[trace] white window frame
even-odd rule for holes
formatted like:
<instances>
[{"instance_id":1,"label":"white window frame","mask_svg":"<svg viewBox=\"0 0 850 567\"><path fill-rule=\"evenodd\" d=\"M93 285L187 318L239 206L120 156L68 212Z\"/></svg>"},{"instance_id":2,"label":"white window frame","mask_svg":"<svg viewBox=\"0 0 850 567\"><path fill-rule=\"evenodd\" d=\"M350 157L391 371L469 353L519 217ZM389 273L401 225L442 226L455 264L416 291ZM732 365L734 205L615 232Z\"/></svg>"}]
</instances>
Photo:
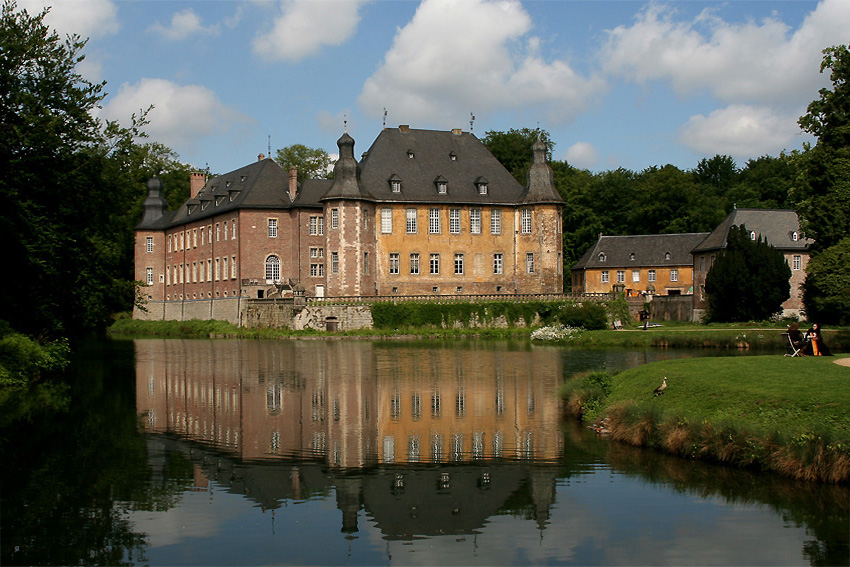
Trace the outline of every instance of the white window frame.
<instances>
[{"instance_id":1,"label":"white window frame","mask_svg":"<svg viewBox=\"0 0 850 567\"><path fill-rule=\"evenodd\" d=\"M801 270L802 268L802 255L793 255L792 264L792 269L796 271Z\"/></svg>"},{"instance_id":2,"label":"white window frame","mask_svg":"<svg viewBox=\"0 0 850 567\"><path fill-rule=\"evenodd\" d=\"M625 283L625 278L626 278L625 274L625 270L617 270L616 279L617 277L617 283Z\"/></svg>"},{"instance_id":3,"label":"white window frame","mask_svg":"<svg viewBox=\"0 0 850 567\"><path fill-rule=\"evenodd\" d=\"M154 276L153 267L147 267L145 268L146 274L146 283L148 286L153 285L154 281Z\"/></svg>"},{"instance_id":4,"label":"white window frame","mask_svg":"<svg viewBox=\"0 0 850 567\"><path fill-rule=\"evenodd\" d=\"M460 234L461 230L461 220L460 209L450 209L449 214L450 234Z\"/></svg>"},{"instance_id":5,"label":"white window frame","mask_svg":"<svg viewBox=\"0 0 850 567\"><path fill-rule=\"evenodd\" d=\"M332 229L339 229L339 208L334 208L330 210L331 216L331 220L330 224Z\"/></svg>"},{"instance_id":6,"label":"white window frame","mask_svg":"<svg viewBox=\"0 0 850 567\"><path fill-rule=\"evenodd\" d=\"M490 225L491 235L500 235L502 230L502 224L501 209L493 209L491 212Z\"/></svg>"},{"instance_id":7,"label":"white window frame","mask_svg":"<svg viewBox=\"0 0 850 567\"><path fill-rule=\"evenodd\" d=\"M493 257L494 262L493 267L493 274L503 274L504 270L504 258L502 253L495 253Z\"/></svg>"},{"instance_id":8,"label":"white window frame","mask_svg":"<svg viewBox=\"0 0 850 567\"><path fill-rule=\"evenodd\" d=\"M398 275L400 268L400 253L389 253L389 274L394 275Z\"/></svg>"},{"instance_id":9,"label":"white window frame","mask_svg":"<svg viewBox=\"0 0 850 567\"><path fill-rule=\"evenodd\" d=\"M473 234L481 234L481 216L482 212L480 208L471 208L469 211L470 233Z\"/></svg>"},{"instance_id":10,"label":"white window frame","mask_svg":"<svg viewBox=\"0 0 850 567\"><path fill-rule=\"evenodd\" d=\"M670 272L670 281L673 282L678 282L678 269L671 269Z\"/></svg>"},{"instance_id":11,"label":"white window frame","mask_svg":"<svg viewBox=\"0 0 850 567\"><path fill-rule=\"evenodd\" d=\"M406 211L406 234L416 234L418 229L417 222L417 208L407 208Z\"/></svg>"},{"instance_id":12,"label":"white window frame","mask_svg":"<svg viewBox=\"0 0 850 567\"><path fill-rule=\"evenodd\" d=\"M429 234L441 234L441 221L440 212L441 212L439 208L429 208Z\"/></svg>"},{"instance_id":13,"label":"white window frame","mask_svg":"<svg viewBox=\"0 0 850 567\"><path fill-rule=\"evenodd\" d=\"M277 255L271 254L265 259L265 278L267 283L272 283L280 280L281 274L281 264L280 259ZM216 259L216 281L218 278L218 259Z\"/></svg>"},{"instance_id":14,"label":"white window frame","mask_svg":"<svg viewBox=\"0 0 850 567\"><path fill-rule=\"evenodd\" d=\"M601 273L601 283L609 283L609 279L610 275L608 270L602 270Z\"/></svg>"},{"instance_id":15,"label":"white window frame","mask_svg":"<svg viewBox=\"0 0 850 567\"><path fill-rule=\"evenodd\" d=\"M655 282L657 277L656 270L652 269L648 270L648 282L652 283Z\"/></svg>"},{"instance_id":16,"label":"white window frame","mask_svg":"<svg viewBox=\"0 0 850 567\"><path fill-rule=\"evenodd\" d=\"M268 226L268 234L267 232L269 238L277 238L278 234L278 218L270 218L267 220Z\"/></svg>"},{"instance_id":17,"label":"white window frame","mask_svg":"<svg viewBox=\"0 0 850 567\"><path fill-rule=\"evenodd\" d=\"M331 252L331 256L332 274L339 274L339 253L336 251Z\"/></svg>"},{"instance_id":18,"label":"white window frame","mask_svg":"<svg viewBox=\"0 0 850 567\"><path fill-rule=\"evenodd\" d=\"M154 238L151 236L147 236L146 239L146 252L151 254L154 250Z\"/></svg>"},{"instance_id":19,"label":"white window frame","mask_svg":"<svg viewBox=\"0 0 850 567\"><path fill-rule=\"evenodd\" d=\"M438 275L440 270L440 253L430 253L429 258L429 270L431 275Z\"/></svg>"},{"instance_id":20,"label":"white window frame","mask_svg":"<svg viewBox=\"0 0 850 567\"><path fill-rule=\"evenodd\" d=\"M392 234L393 230L392 225L392 208L381 208L381 234Z\"/></svg>"},{"instance_id":21,"label":"white window frame","mask_svg":"<svg viewBox=\"0 0 850 567\"><path fill-rule=\"evenodd\" d=\"M409 269L411 275L420 275L420 253L410 253L409 258Z\"/></svg>"},{"instance_id":22,"label":"white window frame","mask_svg":"<svg viewBox=\"0 0 850 567\"><path fill-rule=\"evenodd\" d=\"M640 274L640 270L632 270L632 282L639 282L641 281Z\"/></svg>"},{"instance_id":23,"label":"white window frame","mask_svg":"<svg viewBox=\"0 0 850 567\"><path fill-rule=\"evenodd\" d=\"M454 275L464 275L464 253L454 253Z\"/></svg>"},{"instance_id":24,"label":"white window frame","mask_svg":"<svg viewBox=\"0 0 850 567\"><path fill-rule=\"evenodd\" d=\"M521 234L532 234L532 213L531 209L526 208L521 210Z\"/></svg>"},{"instance_id":25,"label":"white window frame","mask_svg":"<svg viewBox=\"0 0 850 567\"><path fill-rule=\"evenodd\" d=\"M526 252L526 271L530 274L534 273L534 252Z\"/></svg>"}]
</instances>

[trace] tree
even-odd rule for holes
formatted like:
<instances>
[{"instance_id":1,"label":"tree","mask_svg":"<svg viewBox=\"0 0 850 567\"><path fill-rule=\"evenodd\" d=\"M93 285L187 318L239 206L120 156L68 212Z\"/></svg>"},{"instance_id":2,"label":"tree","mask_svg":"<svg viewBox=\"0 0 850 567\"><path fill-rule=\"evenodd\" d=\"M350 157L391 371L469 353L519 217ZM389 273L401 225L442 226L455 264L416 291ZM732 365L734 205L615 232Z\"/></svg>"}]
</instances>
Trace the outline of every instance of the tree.
<instances>
[{"instance_id":1,"label":"tree","mask_svg":"<svg viewBox=\"0 0 850 567\"><path fill-rule=\"evenodd\" d=\"M820 98L808 104L807 113L798 120L802 129L818 137L816 146L808 151L805 173L805 181L796 196L798 209L803 221L803 229L807 236L815 240L813 248L815 252L829 248L850 235L850 52L845 45L825 48L820 72L829 69L833 89L823 88L819 90Z\"/></svg>"},{"instance_id":2,"label":"tree","mask_svg":"<svg viewBox=\"0 0 850 567\"><path fill-rule=\"evenodd\" d=\"M554 145L548 132L539 128L533 129L523 128L518 130L513 128L507 132L493 131L486 132L485 136L481 141L496 158L521 184L525 185L527 181L527 174L533 160L532 145L540 138L547 147L547 161L551 162L551 153Z\"/></svg>"},{"instance_id":3,"label":"tree","mask_svg":"<svg viewBox=\"0 0 850 567\"><path fill-rule=\"evenodd\" d=\"M697 168L693 171L695 180L700 184L709 188L714 195L724 195L737 180L739 173L737 166L733 158L726 155L716 155L711 159L704 158L698 163Z\"/></svg>"},{"instance_id":4,"label":"tree","mask_svg":"<svg viewBox=\"0 0 850 567\"><path fill-rule=\"evenodd\" d=\"M287 170L294 165L298 170L298 181L302 182L307 179L324 178L330 178L332 171L331 167L332 161L328 153L321 149L310 148L301 144L295 144L278 150L274 159L281 167Z\"/></svg>"},{"instance_id":5,"label":"tree","mask_svg":"<svg viewBox=\"0 0 850 567\"><path fill-rule=\"evenodd\" d=\"M760 238L752 241L745 225L731 227L727 239L727 248L720 252L706 278L705 288L708 301L708 320L717 322L756 321L768 319L780 311L782 303L790 297L790 284L791 270L782 253Z\"/></svg>"},{"instance_id":6,"label":"tree","mask_svg":"<svg viewBox=\"0 0 850 567\"><path fill-rule=\"evenodd\" d=\"M105 324L110 312L132 305L133 285L129 278L120 277L121 254L121 225L114 220L125 209L124 192L104 175L104 165L115 147L135 138L144 122L144 115L128 129L96 120L91 112L102 99L103 83L91 83L75 71L85 42L75 35L62 40L43 22L46 11L36 15L17 10L15 2L5 2L0 15L0 170L6 173L0 188L0 236L4 245L6 276L0 280L0 320L7 320L15 330L36 336L76 336Z\"/></svg>"},{"instance_id":7,"label":"tree","mask_svg":"<svg viewBox=\"0 0 850 567\"><path fill-rule=\"evenodd\" d=\"M807 319L825 324L833 324L846 325L850 324L850 236L811 258L807 266L807 276L803 288Z\"/></svg>"}]
</instances>

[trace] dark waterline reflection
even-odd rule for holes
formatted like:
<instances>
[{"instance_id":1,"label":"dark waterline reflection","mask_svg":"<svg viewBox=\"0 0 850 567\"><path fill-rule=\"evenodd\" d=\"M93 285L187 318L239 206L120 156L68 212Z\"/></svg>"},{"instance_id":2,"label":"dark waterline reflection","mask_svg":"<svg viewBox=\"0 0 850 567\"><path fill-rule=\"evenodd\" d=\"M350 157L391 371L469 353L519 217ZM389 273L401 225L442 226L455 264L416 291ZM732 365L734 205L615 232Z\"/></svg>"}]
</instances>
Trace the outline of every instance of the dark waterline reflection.
<instances>
[{"instance_id":1,"label":"dark waterline reflection","mask_svg":"<svg viewBox=\"0 0 850 567\"><path fill-rule=\"evenodd\" d=\"M76 365L80 375L67 406L47 410L37 421L17 420L2 436L27 441L2 444L11 464L3 471L2 564L146 564L150 565L393 564L848 564L849 489L806 484L662 456L597 439L579 427L561 423L557 389L564 376L580 371L625 368L660 358L714 354L710 352L575 350L517 342L397 343L357 341L237 341L141 340L100 345Z\"/></svg>"}]
</instances>

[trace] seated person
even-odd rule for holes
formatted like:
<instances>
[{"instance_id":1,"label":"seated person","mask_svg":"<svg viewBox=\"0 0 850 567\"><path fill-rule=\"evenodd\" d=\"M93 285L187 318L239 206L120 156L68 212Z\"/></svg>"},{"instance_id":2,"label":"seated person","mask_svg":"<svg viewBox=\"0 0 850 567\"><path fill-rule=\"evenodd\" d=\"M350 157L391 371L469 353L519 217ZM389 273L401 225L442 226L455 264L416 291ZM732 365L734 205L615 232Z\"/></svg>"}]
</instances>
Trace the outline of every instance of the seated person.
<instances>
[{"instance_id":1,"label":"seated person","mask_svg":"<svg viewBox=\"0 0 850 567\"><path fill-rule=\"evenodd\" d=\"M807 332L805 337L809 344L806 349L808 354L815 356L830 356L831 354L828 348L823 341L821 330L818 323L814 323L810 329Z\"/></svg>"}]
</instances>

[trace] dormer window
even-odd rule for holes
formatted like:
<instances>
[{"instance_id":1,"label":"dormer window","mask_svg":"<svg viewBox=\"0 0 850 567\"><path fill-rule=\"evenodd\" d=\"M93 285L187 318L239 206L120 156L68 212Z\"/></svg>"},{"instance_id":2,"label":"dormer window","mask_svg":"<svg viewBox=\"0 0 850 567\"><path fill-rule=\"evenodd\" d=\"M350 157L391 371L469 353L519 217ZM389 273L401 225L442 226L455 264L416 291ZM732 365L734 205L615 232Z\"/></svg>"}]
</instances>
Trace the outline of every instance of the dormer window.
<instances>
[{"instance_id":1,"label":"dormer window","mask_svg":"<svg viewBox=\"0 0 850 567\"><path fill-rule=\"evenodd\" d=\"M796 242L800 239L799 238L798 232L795 231L791 233L791 240L795 242Z\"/></svg>"},{"instance_id":2,"label":"dormer window","mask_svg":"<svg viewBox=\"0 0 850 567\"><path fill-rule=\"evenodd\" d=\"M754 241L756 240L756 233L753 231L751 231L750 234L750 239Z\"/></svg>"},{"instance_id":3,"label":"dormer window","mask_svg":"<svg viewBox=\"0 0 850 567\"><path fill-rule=\"evenodd\" d=\"M240 178L240 183L244 183L247 178L247 175L241 175Z\"/></svg>"},{"instance_id":4,"label":"dormer window","mask_svg":"<svg viewBox=\"0 0 850 567\"><path fill-rule=\"evenodd\" d=\"M192 205L187 205L187 214L190 215L194 212L197 207L197 205L191 204Z\"/></svg>"},{"instance_id":5,"label":"dormer window","mask_svg":"<svg viewBox=\"0 0 850 567\"><path fill-rule=\"evenodd\" d=\"M634 261L636 258L636 256L634 252L633 252L629 254L629 260Z\"/></svg>"},{"instance_id":6,"label":"dormer window","mask_svg":"<svg viewBox=\"0 0 850 567\"><path fill-rule=\"evenodd\" d=\"M225 188L229 188L232 184L232 181L229 180L225 182Z\"/></svg>"},{"instance_id":7,"label":"dormer window","mask_svg":"<svg viewBox=\"0 0 850 567\"><path fill-rule=\"evenodd\" d=\"M476 188L477 186L477 191L479 195L488 195L488 180L480 176L475 182Z\"/></svg>"},{"instance_id":8,"label":"dormer window","mask_svg":"<svg viewBox=\"0 0 850 567\"><path fill-rule=\"evenodd\" d=\"M202 211L206 209L209 203L209 201L202 201L201 205L201 209Z\"/></svg>"},{"instance_id":9,"label":"dormer window","mask_svg":"<svg viewBox=\"0 0 850 567\"><path fill-rule=\"evenodd\" d=\"M409 149L407 153L407 155L409 159L413 159L415 156L414 151L411 149Z\"/></svg>"},{"instance_id":10,"label":"dormer window","mask_svg":"<svg viewBox=\"0 0 850 567\"><path fill-rule=\"evenodd\" d=\"M670 260L671 258L671 254L669 251L665 253L665 260Z\"/></svg>"},{"instance_id":11,"label":"dormer window","mask_svg":"<svg viewBox=\"0 0 850 567\"><path fill-rule=\"evenodd\" d=\"M434 181L436 189L438 194L447 194L447 181L443 176L438 176Z\"/></svg>"},{"instance_id":12,"label":"dormer window","mask_svg":"<svg viewBox=\"0 0 850 567\"><path fill-rule=\"evenodd\" d=\"M216 206L218 206L223 202L224 198L224 196L222 195L216 197L215 202Z\"/></svg>"},{"instance_id":13,"label":"dormer window","mask_svg":"<svg viewBox=\"0 0 850 567\"><path fill-rule=\"evenodd\" d=\"M606 261L606 257L605 253L600 253L598 256L598 261L600 262L604 262Z\"/></svg>"},{"instance_id":14,"label":"dormer window","mask_svg":"<svg viewBox=\"0 0 850 567\"><path fill-rule=\"evenodd\" d=\"M449 156L451 161L456 161L457 159L457 154L454 152L450 152Z\"/></svg>"},{"instance_id":15,"label":"dormer window","mask_svg":"<svg viewBox=\"0 0 850 567\"><path fill-rule=\"evenodd\" d=\"M402 181L397 175L393 175L389 180L390 188L393 193L400 193L402 186Z\"/></svg>"}]
</instances>

